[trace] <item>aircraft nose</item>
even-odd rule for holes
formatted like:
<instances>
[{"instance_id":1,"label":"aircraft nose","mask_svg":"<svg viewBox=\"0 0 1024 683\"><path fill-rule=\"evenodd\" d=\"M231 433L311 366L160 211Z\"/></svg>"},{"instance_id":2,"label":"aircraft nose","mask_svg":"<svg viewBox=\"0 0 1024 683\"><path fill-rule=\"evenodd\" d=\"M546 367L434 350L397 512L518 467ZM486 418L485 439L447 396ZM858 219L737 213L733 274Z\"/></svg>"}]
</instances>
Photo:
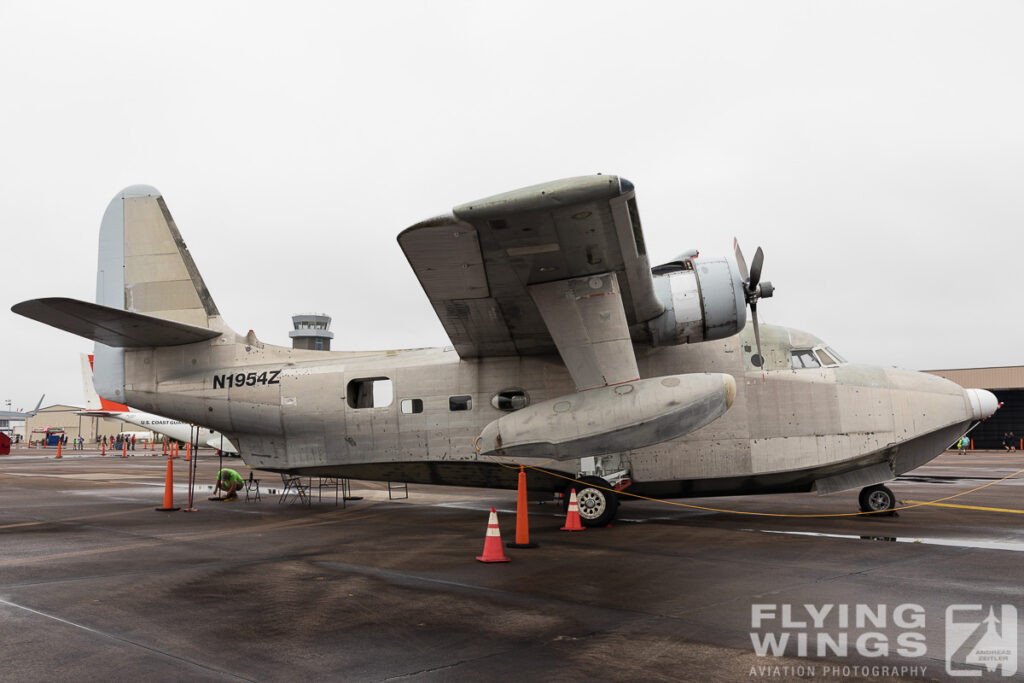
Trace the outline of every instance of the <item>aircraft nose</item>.
<instances>
[{"instance_id":1,"label":"aircraft nose","mask_svg":"<svg viewBox=\"0 0 1024 683\"><path fill-rule=\"evenodd\" d=\"M986 419L996 412L1000 405L995 395L989 391L982 389L967 389L965 390L971 405L973 419L978 420Z\"/></svg>"}]
</instances>

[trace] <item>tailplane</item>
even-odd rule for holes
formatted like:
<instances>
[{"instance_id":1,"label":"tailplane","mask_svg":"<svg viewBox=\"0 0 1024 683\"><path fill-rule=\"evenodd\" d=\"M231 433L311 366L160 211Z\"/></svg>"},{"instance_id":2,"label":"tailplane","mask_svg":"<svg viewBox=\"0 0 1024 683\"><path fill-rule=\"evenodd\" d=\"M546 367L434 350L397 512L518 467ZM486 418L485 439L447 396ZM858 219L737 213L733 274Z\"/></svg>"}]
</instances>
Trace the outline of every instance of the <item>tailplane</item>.
<instances>
[{"instance_id":1,"label":"tailplane","mask_svg":"<svg viewBox=\"0 0 1024 683\"><path fill-rule=\"evenodd\" d=\"M100 226L96 295L96 304L65 298L39 299L20 303L12 307L13 311L95 341L95 389L100 397L113 401L125 401L125 348L142 348L200 343L233 332L224 322L187 248L160 192L151 186L136 185L125 189L116 195L106 209Z\"/></svg>"}]
</instances>

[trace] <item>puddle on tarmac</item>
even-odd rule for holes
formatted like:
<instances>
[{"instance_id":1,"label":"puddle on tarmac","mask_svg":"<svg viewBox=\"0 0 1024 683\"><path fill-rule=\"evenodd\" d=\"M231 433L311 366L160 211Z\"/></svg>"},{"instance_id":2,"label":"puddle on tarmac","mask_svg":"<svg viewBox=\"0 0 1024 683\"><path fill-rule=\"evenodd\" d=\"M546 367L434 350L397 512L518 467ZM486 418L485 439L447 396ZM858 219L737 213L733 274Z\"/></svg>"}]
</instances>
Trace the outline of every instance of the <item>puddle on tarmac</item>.
<instances>
[{"instance_id":1,"label":"puddle on tarmac","mask_svg":"<svg viewBox=\"0 0 1024 683\"><path fill-rule=\"evenodd\" d=\"M928 538L861 535L814 532L749 529L742 529L742 531L771 534L835 538L889 542L947 546L953 547L1016 551L1024 553L1024 542L1014 541L993 541L962 539L944 539Z\"/></svg>"}]
</instances>

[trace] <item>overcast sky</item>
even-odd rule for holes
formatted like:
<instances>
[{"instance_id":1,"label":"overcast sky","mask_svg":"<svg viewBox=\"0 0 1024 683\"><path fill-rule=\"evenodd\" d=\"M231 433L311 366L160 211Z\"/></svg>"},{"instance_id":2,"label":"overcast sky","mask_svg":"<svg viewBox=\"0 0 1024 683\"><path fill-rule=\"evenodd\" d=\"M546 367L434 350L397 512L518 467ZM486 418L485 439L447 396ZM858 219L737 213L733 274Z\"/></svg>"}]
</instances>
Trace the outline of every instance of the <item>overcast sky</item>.
<instances>
[{"instance_id":1,"label":"overcast sky","mask_svg":"<svg viewBox=\"0 0 1024 683\"><path fill-rule=\"evenodd\" d=\"M44 391L49 402L82 403L78 356L92 343L10 313L13 303L46 295L94 299L98 226L107 203L122 187L143 182L160 188L222 314L233 328L287 346L292 313L317 311L333 315L336 350L446 345L446 336L394 238L403 228L469 200L547 180L599 172L622 175L635 183L651 264L693 247L708 255L729 253L736 235L750 258L759 244L766 252L764 275L778 290L759 307L764 321L814 331L851 360L921 369L1021 364L1024 326L1020 287L1024 218L1024 5L1019 2L546 2L76 2L0 2L0 260L0 407L31 408Z\"/></svg>"}]
</instances>

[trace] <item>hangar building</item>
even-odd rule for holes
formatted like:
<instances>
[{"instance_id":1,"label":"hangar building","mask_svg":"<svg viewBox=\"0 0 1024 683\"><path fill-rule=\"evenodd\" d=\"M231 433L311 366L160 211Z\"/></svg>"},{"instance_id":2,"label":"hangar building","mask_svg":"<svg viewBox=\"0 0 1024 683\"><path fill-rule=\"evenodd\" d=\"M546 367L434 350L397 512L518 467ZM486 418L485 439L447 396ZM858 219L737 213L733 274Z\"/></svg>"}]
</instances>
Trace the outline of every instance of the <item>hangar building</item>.
<instances>
[{"instance_id":1,"label":"hangar building","mask_svg":"<svg viewBox=\"0 0 1024 683\"><path fill-rule=\"evenodd\" d=\"M965 388L981 388L991 391L1003 405L993 416L979 425L970 434L976 449L1002 449L1005 437L1019 450L1024 446L1024 366L1005 366L982 368L935 370L925 371L950 380Z\"/></svg>"}]
</instances>

